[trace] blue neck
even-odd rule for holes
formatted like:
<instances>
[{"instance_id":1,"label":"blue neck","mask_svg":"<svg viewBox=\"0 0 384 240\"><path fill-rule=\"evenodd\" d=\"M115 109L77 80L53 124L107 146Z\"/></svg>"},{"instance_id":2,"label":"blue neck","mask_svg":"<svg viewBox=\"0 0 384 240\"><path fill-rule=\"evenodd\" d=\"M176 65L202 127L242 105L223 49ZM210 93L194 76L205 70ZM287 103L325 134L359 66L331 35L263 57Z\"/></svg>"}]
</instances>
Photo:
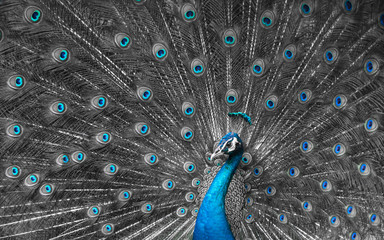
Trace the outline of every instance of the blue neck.
<instances>
[{"instance_id":1,"label":"blue neck","mask_svg":"<svg viewBox=\"0 0 384 240\"><path fill-rule=\"evenodd\" d=\"M212 239L235 239L231 230L225 214L225 197L230 183L240 161L242 157L243 151L241 150L236 155L230 156L219 172L217 174L204 198L197 217L194 233L193 240Z\"/></svg>"}]
</instances>

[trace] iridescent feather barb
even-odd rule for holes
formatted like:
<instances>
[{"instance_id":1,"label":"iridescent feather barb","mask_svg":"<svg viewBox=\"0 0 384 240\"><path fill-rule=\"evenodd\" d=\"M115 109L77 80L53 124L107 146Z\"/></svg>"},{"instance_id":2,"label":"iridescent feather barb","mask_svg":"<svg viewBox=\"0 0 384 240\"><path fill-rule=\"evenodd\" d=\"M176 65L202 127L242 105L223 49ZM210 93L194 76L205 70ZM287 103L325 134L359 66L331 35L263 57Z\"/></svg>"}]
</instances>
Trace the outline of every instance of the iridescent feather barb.
<instances>
[{"instance_id":1,"label":"iridescent feather barb","mask_svg":"<svg viewBox=\"0 0 384 240\"><path fill-rule=\"evenodd\" d=\"M229 115L227 116L239 116L246 120L251 126L252 124L251 119L252 118L245 113L239 112L231 112L227 114Z\"/></svg>"}]
</instances>

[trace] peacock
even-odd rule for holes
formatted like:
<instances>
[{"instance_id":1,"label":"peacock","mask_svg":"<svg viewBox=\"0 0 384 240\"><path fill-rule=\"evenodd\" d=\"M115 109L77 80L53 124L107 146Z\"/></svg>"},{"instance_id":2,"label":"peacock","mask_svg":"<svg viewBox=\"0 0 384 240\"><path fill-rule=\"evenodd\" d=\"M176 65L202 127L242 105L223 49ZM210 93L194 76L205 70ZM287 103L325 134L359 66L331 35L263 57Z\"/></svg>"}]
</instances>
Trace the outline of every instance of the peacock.
<instances>
[{"instance_id":1,"label":"peacock","mask_svg":"<svg viewBox=\"0 0 384 240\"><path fill-rule=\"evenodd\" d=\"M384 0L76 0L0 0L0 239L91 239L188 240L325 239L378 240L384 237Z\"/></svg>"}]
</instances>

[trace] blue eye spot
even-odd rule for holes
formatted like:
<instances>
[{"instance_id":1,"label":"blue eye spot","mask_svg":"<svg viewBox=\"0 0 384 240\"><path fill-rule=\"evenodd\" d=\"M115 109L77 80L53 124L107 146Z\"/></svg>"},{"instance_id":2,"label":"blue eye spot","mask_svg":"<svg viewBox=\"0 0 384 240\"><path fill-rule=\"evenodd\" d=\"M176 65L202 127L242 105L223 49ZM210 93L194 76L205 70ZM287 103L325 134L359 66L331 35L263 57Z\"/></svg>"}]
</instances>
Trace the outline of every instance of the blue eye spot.
<instances>
[{"instance_id":1,"label":"blue eye spot","mask_svg":"<svg viewBox=\"0 0 384 240\"><path fill-rule=\"evenodd\" d=\"M13 127L13 131L15 135L19 135L21 132L20 126L16 125Z\"/></svg>"},{"instance_id":2,"label":"blue eye spot","mask_svg":"<svg viewBox=\"0 0 384 240\"><path fill-rule=\"evenodd\" d=\"M152 207L150 204L147 204L146 207L147 211L151 211Z\"/></svg>"},{"instance_id":3,"label":"blue eye spot","mask_svg":"<svg viewBox=\"0 0 384 240\"><path fill-rule=\"evenodd\" d=\"M351 207L350 205L347 209L347 213L350 214L352 213L353 209L352 205Z\"/></svg>"},{"instance_id":4,"label":"blue eye spot","mask_svg":"<svg viewBox=\"0 0 384 240\"><path fill-rule=\"evenodd\" d=\"M259 65L254 65L253 70L255 73L260 74L262 71L262 67Z\"/></svg>"},{"instance_id":5,"label":"blue eye spot","mask_svg":"<svg viewBox=\"0 0 384 240\"><path fill-rule=\"evenodd\" d=\"M124 192L123 194L124 198L128 199L130 195L129 194L128 192Z\"/></svg>"},{"instance_id":6,"label":"blue eye spot","mask_svg":"<svg viewBox=\"0 0 384 240\"><path fill-rule=\"evenodd\" d=\"M285 216L283 215L284 214L280 215L279 219L280 221L284 221Z\"/></svg>"},{"instance_id":7,"label":"blue eye spot","mask_svg":"<svg viewBox=\"0 0 384 240\"><path fill-rule=\"evenodd\" d=\"M303 102L307 101L307 94L304 92L303 91L300 95L300 97Z\"/></svg>"},{"instance_id":8,"label":"blue eye spot","mask_svg":"<svg viewBox=\"0 0 384 240\"><path fill-rule=\"evenodd\" d=\"M339 107L341 106L342 100L340 96L338 96L337 98L336 96L335 103L338 108Z\"/></svg>"},{"instance_id":9,"label":"blue eye spot","mask_svg":"<svg viewBox=\"0 0 384 240\"><path fill-rule=\"evenodd\" d=\"M233 44L235 42L235 38L231 36L226 36L225 38L225 42L228 44Z\"/></svg>"},{"instance_id":10,"label":"blue eye spot","mask_svg":"<svg viewBox=\"0 0 384 240\"><path fill-rule=\"evenodd\" d=\"M326 182L325 180L322 184L322 188L325 189L327 188L328 184L327 180Z\"/></svg>"},{"instance_id":11,"label":"blue eye spot","mask_svg":"<svg viewBox=\"0 0 384 240\"><path fill-rule=\"evenodd\" d=\"M251 219L252 217L251 213L250 215L247 216L247 219Z\"/></svg>"},{"instance_id":12,"label":"blue eye spot","mask_svg":"<svg viewBox=\"0 0 384 240\"><path fill-rule=\"evenodd\" d=\"M15 84L17 87L21 87L23 85L23 81L22 77L16 77Z\"/></svg>"},{"instance_id":13,"label":"blue eye spot","mask_svg":"<svg viewBox=\"0 0 384 240\"><path fill-rule=\"evenodd\" d=\"M369 60L366 64L366 69L369 73L373 71L373 63L370 61Z\"/></svg>"},{"instance_id":14,"label":"blue eye spot","mask_svg":"<svg viewBox=\"0 0 384 240\"><path fill-rule=\"evenodd\" d=\"M295 174L295 169L294 168L290 168L289 174L292 176L296 175Z\"/></svg>"},{"instance_id":15,"label":"blue eye spot","mask_svg":"<svg viewBox=\"0 0 384 240\"><path fill-rule=\"evenodd\" d=\"M155 155L151 155L150 160L151 164L152 163L156 162L156 156Z\"/></svg>"},{"instance_id":16,"label":"blue eye spot","mask_svg":"<svg viewBox=\"0 0 384 240\"><path fill-rule=\"evenodd\" d=\"M377 217L376 214L372 214L370 219L373 224L375 222Z\"/></svg>"},{"instance_id":17,"label":"blue eye spot","mask_svg":"<svg viewBox=\"0 0 384 240\"><path fill-rule=\"evenodd\" d=\"M230 103L234 103L236 101L236 97L234 96L228 96L227 98L227 102Z\"/></svg>"},{"instance_id":18,"label":"blue eye spot","mask_svg":"<svg viewBox=\"0 0 384 240\"><path fill-rule=\"evenodd\" d=\"M285 53L284 53L287 59L292 59L293 55L292 51L288 50L286 50Z\"/></svg>"},{"instance_id":19,"label":"blue eye spot","mask_svg":"<svg viewBox=\"0 0 384 240\"><path fill-rule=\"evenodd\" d=\"M63 103L59 103L58 102L57 107L58 112L63 112L65 109L65 107Z\"/></svg>"},{"instance_id":20,"label":"blue eye spot","mask_svg":"<svg viewBox=\"0 0 384 240\"><path fill-rule=\"evenodd\" d=\"M197 74L202 72L203 70L203 66L202 65L198 65L193 68L193 69L196 74L197 72Z\"/></svg>"},{"instance_id":21,"label":"blue eye spot","mask_svg":"<svg viewBox=\"0 0 384 240\"><path fill-rule=\"evenodd\" d=\"M18 175L19 171L17 167L13 167L12 170L12 174L14 175Z\"/></svg>"},{"instance_id":22,"label":"blue eye spot","mask_svg":"<svg viewBox=\"0 0 384 240\"><path fill-rule=\"evenodd\" d=\"M110 165L110 169L111 173L114 173L116 171L116 167L114 165Z\"/></svg>"},{"instance_id":23,"label":"blue eye spot","mask_svg":"<svg viewBox=\"0 0 384 240\"><path fill-rule=\"evenodd\" d=\"M84 155L82 154L84 153L78 153L77 158L79 161L83 160Z\"/></svg>"},{"instance_id":24,"label":"blue eye spot","mask_svg":"<svg viewBox=\"0 0 384 240\"><path fill-rule=\"evenodd\" d=\"M306 151L308 150L309 146L308 142L303 142L302 147L303 150Z\"/></svg>"},{"instance_id":25,"label":"blue eye spot","mask_svg":"<svg viewBox=\"0 0 384 240\"><path fill-rule=\"evenodd\" d=\"M351 235L351 239L354 240L356 239L357 235L356 231L355 233L354 231Z\"/></svg>"},{"instance_id":26,"label":"blue eye spot","mask_svg":"<svg viewBox=\"0 0 384 240\"><path fill-rule=\"evenodd\" d=\"M121 47L125 47L129 44L130 40L128 37L126 37L122 38L122 40L120 41L120 45Z\"/></svg>"},{"instance_id":27,"label":"blue eye spot","mask_svg":"<svg viewBox=\"0 0 384 240\"><path fill-rule=\"evenodd\" d=\"M273 109L275 105L273 101L272 100L268 100L266 104L268 108L272 109L272 107Z\"/></svg>"},{"instance_id":28,"label":"blue eye spot","mask_svg":"<svg viewBox=\"0 0 384 240\"><path fill-rule=\"evenodd\" d=\"M168 181L168 188L172 188L173 184L173 182L172 181Z\"/></svg>"},{"instance_id":29,"label":"blue eye spot","mask_svg":"<svg viewBox=\"0 0 384 240\"><path fill-rule=\"evenodd\" d=\"M353 7L351 2L348 0L346 0L344 3L345 8L347 11L351 11Z\"/></svg>"},{"instance_id":30,"label":"blue eye spot","mask_svg":"<svg viewBox=\"0 0 384 240\"><path fill-rule=\"evenodd\" d=\"M199 185L200 183L199 179L197 182L196 180L196 185Z\"/></svg>"},{"instance_id":31,"label":"blue eye spot","mask_svg":"<svg viewBox=\"0 0 384 240\"><path fill-rule=\"evenodd\" d=\"M141 128L141 133L144 134L148 131L148 126L147 125L143 125Z\"/></svg>"},{"instance_id":32,"label":"blue eye spot","mask_svg":"<svg viewBox=\"0 0 384 240\"><path fill-rule=\"evenodd\" d=\"M335 223L337 219L334 215L331 219L331 223L334 224L335 224Z\"/></svg>"},{"instance_id":33,"label":"blue eye spot","mask_svg":"<svg viewBox=\"0 0 384 240\"><path fill-rule=\"evenodd\" d=\"M305 14L309 14L311 9L310 8L306 3L303 3L301 7L303 13Z\"/></svg>"},{"instance_id":34,"label":"blue eye spot","mask_svg":"<svg viewBox=\"0 0 384 240\"><path fill-rule=\"evenodd\" d=\"M188 168L189 171L193 171L194 167L194 165L190 165Z\"/></svg>"},{"instance_id":35,"label":"blue eye spot","mask_svg":"<svg viewBox=\"0 0 384 240\"><path fill-rule=\"evenodd\" d=\"M151 94L152 93L148 90L146 90L146 92L145 90L142 96L143 98L144 99L146 100L150 98Z\"/></svg>"},{"instance_id":36,"label":"blue eye spot","mask_svg":"<svg viewBox=\"0 0 384 240\"><path fill-rule=\"evenodd\" d=\"M104 133L102 138L104 142L107 142L109 139L109 134L108 133Z\"/></svg>"},{"instance_id":37,"label":"blue eye spot","mask_svg":"<svg viewBox=\"0 0 384 240\"><path fill-rule=\"evenodd\" d=\"M308 202L305 202L303 205L304 209L308 209L309 205Z\"/></svg>"},{"instance_id":38,"label":"blue eye spot","mask_svg":"<svg viewBox=\"0 0 384 240\"><path fill-rule=\"evenodd\" d=\"M109 232L113 229L112 228L110 225L106 225L105 229Z\"/></svg>"},{"instance_id":39,"label":"blue eye spot","mask_svg":"<svg viewBox=\"0 0 384 240\"><path fill-rule=\"evenodd\" d=\"M363 173L366 171L367 165L366 164L362 164L360 167L360 172Z\"/></svg>"},{"instance_id":40,"label":"blue eye spot","mask_svg":"<svg viewBox=\"0 0 384 240\"><path fill-rule=\"evenodd\" d=\"M60 53L60 59L61 61L65 61L67 59L68 53L66 50L62 50Z\"/></svg>"},{"instance_id":41,"label":"blue eye spot","mask_svg":"<svg viewBox=\"0 0 384 240\"><path fill-rule=\"evenodd\" d=\"M100 97L98 100L98 104L101 108L102 107L104 106L106 101L104 97Z\"/></svg>"},{"instance_id":42,"label":"blue eye spot","mask_svg":"<svg viewBox=\"0 0 384 240\"><path fill-rule=\"evenodd\" d=\"M63 163L68 163L69 159L70 158L66 155L63 155L62 158Z\"/></svg>"},{"instance_id":43,"label":"blue eye spot","mask_svg":"<svg viewBox=\"0 0 384 240\"><path fill-rule=\"evenodd\" d=\"M186 107L185 113L186 115L190 115L193 114L194 111L192 107L188 107L187 109Z\"/></svg>"},{"instance_id":44,"label":"blue eye spot","mask_svg":"<svg viewBox=\"0 0 384 240\"><path fill-rule=\"evenodd\" d=\"M185 18L189 20L194 18L195 16L195 12L191 10L187 11L185 14Z\"/></svg>"},{"instance_id":45,"label":"blue eye spot","mask_svg":"<svg viewBox=\"0 0 384 240\"><path fill-rule=\"evenodd\" d=\"M94 207L93 206L92 211L94 214L98 214L99 211L98 208Z\"/></svg>"},{"instance_id":46,"label":"blue eye spot","mask_svg":"<svg viewBox=\"0 0 384 240\"><path fill-rule=\"evenodd\" d=\"M179 210L181 211L180 212L183 214L185 213L185 209L183 208Z\"/></svg>"},{"instance_id":47,"label":"blue eye spot","mask_svg":"<svg viewBox=\"0 0 384 240\"><path fill-rule=\"evenodd\" d=\"M161 59L162 58L166 55L166 50L165 49L161 49L156 52L156 56Z\"/></svg>"},{"instance_id":48,"label":"blue eye spot","mask_svg":"<svg viewBox=\"0 0 384 240\"><path fill-rule=\"evenodd\" d=\"M272 20L270 18L266 17L265 17L263 18L262 19L262 23L267 26L270 26L272 24Z\"/></svg>"},{"instance_id":49,"label":"blue eye spot","mask_svg":"<svg viewBox=\"0 0 384 240\"><path fill-rule=\"evenodd\" d=\"M339 144L337 144L334 149L334 150L336 154L340 153L341 149L341 145Z\"/></svg>"},{"instance_id":50,"label":"blue eye spot","mask_svg":"<svg viewBox=\"0 0 384 240\"><path fill-rule=\"evenodd\" d=\"M272 188L270 187L267 188L267 192L268 194L272 193Z\"/></svg>"},{"instance_id":51,"label":"blue eye spot","mask_svg":"<svg viewBox=\"0 0 384 240\"><path fill-rule=\"evenodd\" d=\"M31 20L34 22L37 22L39 19L41 15L40 11L39 10L35 10L32 14L31 16Z\"/></svg>"},{"instance_id":52,"label":"blue eye spot","mask_svg":"<svg viewBox=\"0 0 384 240\"><path fill-rule=\"evenodd\" d=\"M190 131L186 132L184 136L186 139L190 139L192 137L192 133L193 132Z\"/></svg>"},{"instance_id":53,"label":"blue eye spot","mask_svg":"<svg viewBox=\"0 0 384 240\"><path fill-rule=\"evenodd\" d=\"M192 194L190 194L189 198L192 199L194 199L194 195Z\"/></svg>"},{"instance_id":54,"label":"blue eye spot","mask_svg":"<svg viewBox=\"0 0 384 240\"><path fill-rule=\"evenodd\" d=\"M254 171L255 175L259 175L260 173L260 172L258 168L255 168Z\"/></svg>"},{"instance_id":55,"label":"blue eye spot","mask_svg":"<svg viewBox=\"0 0 384 240\"><path fill-rule=\"evenodd\" d=\"M248 163L248 159L245 157L243 157L242 160L244 163Z\"/></svg>"},{"instance_id":56,"label":"blue eye spot","mask_svg":"<svg viewBox=\"0 0 384 240\"><path fill-rule=\"evenodd\" d=\"M37 179L35 175L31 175L30 178L30 179L34 184L37 180Z\"/></svg>"},{"instance_id":57,"label":"blue eye spot","mask_svg":"<svg viewBox=\"0 0 384 240\"><path fill-rule=\"evenodd\" d=\"M45 188L46 192L49 193L53 190L52 189L50 185L46 185Z\"/></svg>"},{"instance_id":58,"label":"blue eye spot","mask_svg":"<svg viewBox=\"0 0 384 240\"><path fill-rule=\"evenodd\" d=\"M326 59L329 61L332 61L333 60L333 56L332 52L328 51L327 51L326 55Z\"/></svg>"}]
</instances>

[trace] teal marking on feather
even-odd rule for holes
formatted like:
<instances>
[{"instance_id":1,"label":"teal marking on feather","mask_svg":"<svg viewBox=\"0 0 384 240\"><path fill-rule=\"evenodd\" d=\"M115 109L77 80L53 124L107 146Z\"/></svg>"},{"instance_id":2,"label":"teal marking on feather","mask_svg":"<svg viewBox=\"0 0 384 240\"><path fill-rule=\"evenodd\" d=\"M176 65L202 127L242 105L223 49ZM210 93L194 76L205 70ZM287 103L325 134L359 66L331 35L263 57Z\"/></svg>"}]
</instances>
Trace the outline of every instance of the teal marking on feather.
<instances>
[{"instance_id":1,"label":"teal marking on feather","mask_svg":"<svg viewBox=\"0 0 384 240\"><path fill-rule=\"evenodd\" d=\"M251 117L246 114L247 113L237 112L231 112L227 114L229 115L227 116L239 116L246 120L251 126L252 124Z\"/></svg>"}]
</instances>

